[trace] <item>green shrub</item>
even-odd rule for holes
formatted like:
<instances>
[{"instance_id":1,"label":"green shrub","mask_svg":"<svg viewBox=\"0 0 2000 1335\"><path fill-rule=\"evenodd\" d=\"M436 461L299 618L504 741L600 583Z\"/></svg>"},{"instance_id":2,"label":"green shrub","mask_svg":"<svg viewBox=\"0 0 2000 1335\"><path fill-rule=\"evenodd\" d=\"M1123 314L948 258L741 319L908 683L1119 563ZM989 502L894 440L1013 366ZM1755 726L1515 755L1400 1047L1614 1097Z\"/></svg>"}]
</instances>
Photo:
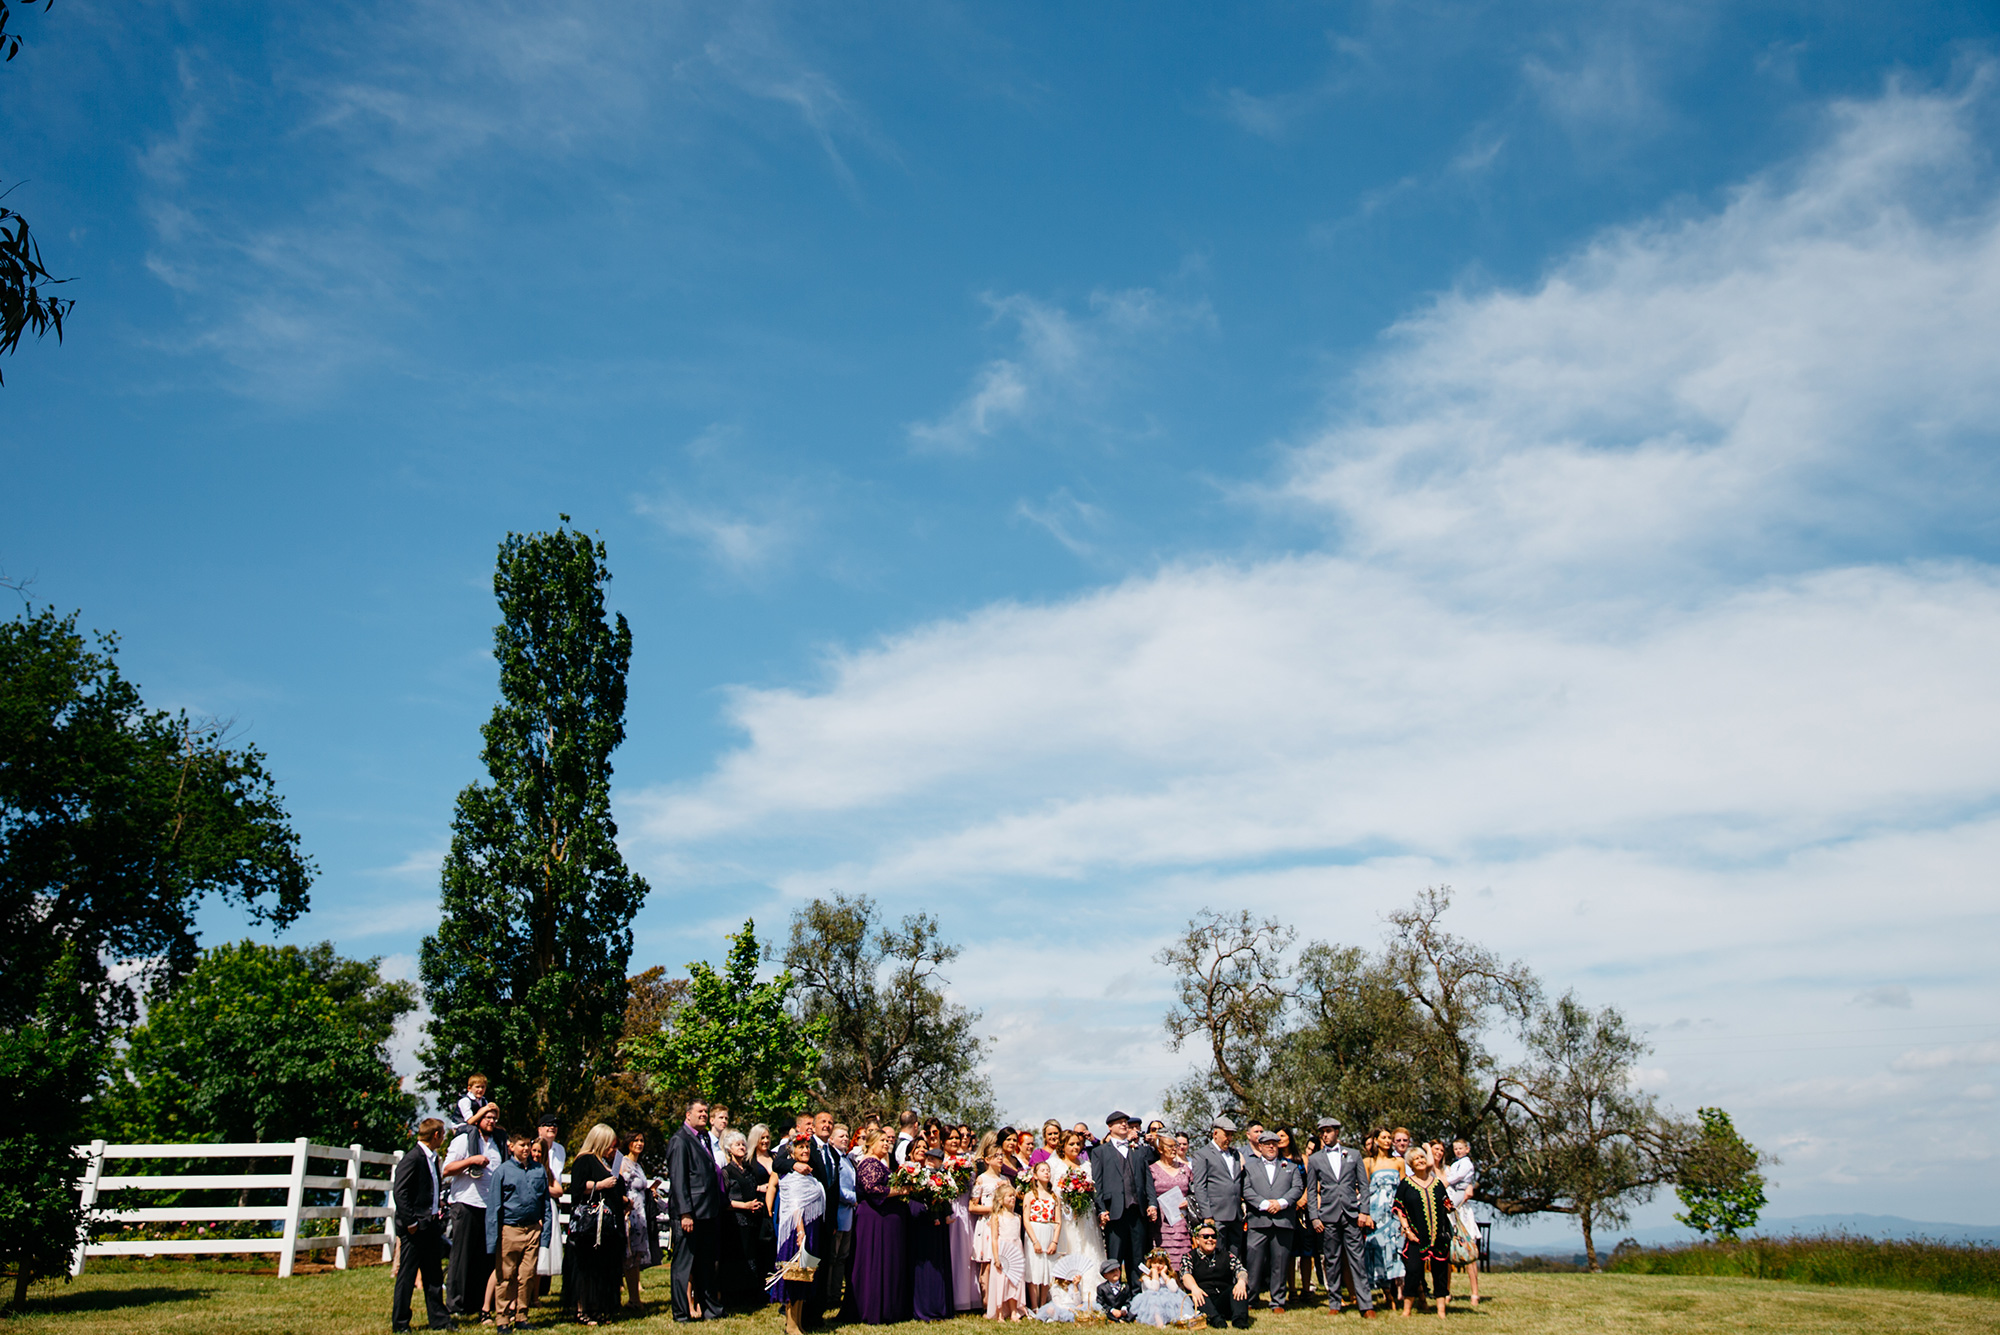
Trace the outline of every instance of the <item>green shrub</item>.
<instances>
[{"instance_id":1,"label":"green shrub","mask_svg":"<svg viewBox=\"0 0 2000 1335\"><path fill-rule=\"evenodd\" d=\"M1691 1276L1744 1277L1829 1285L1876 1287L2000 1298L2000 1247L1926 1239L1880 1240L1836 1234L1697 1243L1678 1247L1629 1250L1614 1257L1608 1268L1619 1273Z\"/></svg>"}]
</instances>

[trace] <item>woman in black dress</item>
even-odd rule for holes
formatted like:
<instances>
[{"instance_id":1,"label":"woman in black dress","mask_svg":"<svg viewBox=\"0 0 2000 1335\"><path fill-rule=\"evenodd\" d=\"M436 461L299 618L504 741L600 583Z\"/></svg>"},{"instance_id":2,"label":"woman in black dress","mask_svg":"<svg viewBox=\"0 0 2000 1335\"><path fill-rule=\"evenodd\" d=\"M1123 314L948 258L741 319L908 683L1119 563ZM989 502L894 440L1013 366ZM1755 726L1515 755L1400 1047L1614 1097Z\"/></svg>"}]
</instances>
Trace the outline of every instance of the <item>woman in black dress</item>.
<instances>
[{"instance_id":1,"label":"woman in black dress","mask_svg":"<svg viewBox=\"0 0 2000 1335\"><path fill-rule=\"evenodd\" d=\"M576 1158L569 1163L571 1179L569 1199L572 1212L582 1212L581 1234L567 1240L575 1261L565 1269L577 1284L576 1316L584 1324L591 1327L611 1318L618 1309L628 1241L623 1210L626 1203L624 1183L610 1167L609 1157L618 1139L615 1130L601 1122L590 1129Z\"/></svg>"},{"instance_id":2,"label":"woman in black dress","mask_svg":"<svg viewBox=\"0 0 2000 1335\"><path fill-rule=\"evenodd\" d=\"M1406 1154L1407 1173L1396 1189L1395 1213L1401 1224L1405 1241L1404 1313L1411 1314L1417 1302L1425 1297L1426 1279L1439 1316L1444 1317L1449 1294L1452 1221L1450 1198L1441 1175L1436 1172L1427 1149L1414 1145Z\"/></svg>"},{"instance_id":3,"label":"woman in black dress","mask_svg":"<svg viewBox=\"0 0 2000 1335\"><path fill-rule=\"evenodd\" d=\"M723 1168L734 1226L728 1232L730 1247L725 1254L724 1295L730 1311L749 1310L766 1302L764 1284L769 1272L762 1271L762 1237L770 1216L767 1204L767 1186L771 1173L750 1156L747 1138L734 1130L724 1133L724 1146L728 1161Z\"/></svg>"}]
</instances>

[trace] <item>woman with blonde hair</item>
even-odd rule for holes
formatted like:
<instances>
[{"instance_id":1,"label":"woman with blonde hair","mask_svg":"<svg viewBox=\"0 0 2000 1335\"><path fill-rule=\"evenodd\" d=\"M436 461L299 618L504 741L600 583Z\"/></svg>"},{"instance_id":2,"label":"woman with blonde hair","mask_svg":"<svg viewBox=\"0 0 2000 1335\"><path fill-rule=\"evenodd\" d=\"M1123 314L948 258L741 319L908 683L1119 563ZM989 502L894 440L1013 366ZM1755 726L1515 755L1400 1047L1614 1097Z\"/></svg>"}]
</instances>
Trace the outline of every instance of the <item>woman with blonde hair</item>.
<instances>
[{"instance_id":1,"label":"woman with blonde hair","mask_svg":"<svg viewBox=\"0 0 2000 1335\"><path fill-rule=\"evenodd\" d=\"M910 1319L913 1273L907 1238L909 1213L903 1187L895 1182L890 1160L895 1139L888 1131L876 1131L856 1169L857 1207L855 1216L851 1283L856 1314L865 1325L896 1324Z\"/></svg>"},{"instance_id":2,"label":"woman with blonde hair","mask_svg":"<svg viewBox=\"0 0 2000 1335\"><path fill-rule=\"evenodd\" d=\"M611 1318L617 1311L628 1241L622 1211L625 1201L625 1185L611 1165L617 1142L616 1130L600 1122L588 1131L576 1158L570 1162L572 1211L582 1216L581 1236L572 1240L573 1263L578 1292L575 1305L578 1320L589 1327Z\"/></svg>"}]
</instances>

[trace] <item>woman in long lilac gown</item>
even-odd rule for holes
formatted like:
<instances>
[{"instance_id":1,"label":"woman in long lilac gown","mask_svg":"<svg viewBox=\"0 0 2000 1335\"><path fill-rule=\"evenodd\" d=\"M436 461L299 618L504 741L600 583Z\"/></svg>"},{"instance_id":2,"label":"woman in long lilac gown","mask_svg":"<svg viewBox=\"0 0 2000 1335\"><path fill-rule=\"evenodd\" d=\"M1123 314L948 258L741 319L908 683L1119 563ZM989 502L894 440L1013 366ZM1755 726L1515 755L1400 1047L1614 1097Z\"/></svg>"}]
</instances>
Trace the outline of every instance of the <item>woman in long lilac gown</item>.
<instances>
[{"instance_id":1,"label":"woman in long lilac gown","mask_svg":"<svg viewBox=\"0 0 2000 1335\"><path fill-rule=\"evenodd\" d=\"M979 1171L970 1158L971 1136L969 1127L961 1125L953 1131L947 1143L948 1161L960 1178L961 1189L953 1205L950 1228L951 1256L954 1308L960 1312L984 1310L973 1253L974 1225L969 1209L972 1184Z\"/></svg>"},{"instance_id":2,"label":"woman in long lilac gown","mask_svg":"<svg viewBox=\"0 0 2000 1335\"><path fill-rule=\"evenodd\" d=\"M909 1220L908 1202L893 1188L888 1160L893 1141L886 1131L877 1133L870 1146L870 1154L857 1164L857 1207L854 1220L852 1279L856 1309L863 1323L875 1325L899 1322L910 1318L912 1273L906 1238Z\"/></svg>"}]
</instances>

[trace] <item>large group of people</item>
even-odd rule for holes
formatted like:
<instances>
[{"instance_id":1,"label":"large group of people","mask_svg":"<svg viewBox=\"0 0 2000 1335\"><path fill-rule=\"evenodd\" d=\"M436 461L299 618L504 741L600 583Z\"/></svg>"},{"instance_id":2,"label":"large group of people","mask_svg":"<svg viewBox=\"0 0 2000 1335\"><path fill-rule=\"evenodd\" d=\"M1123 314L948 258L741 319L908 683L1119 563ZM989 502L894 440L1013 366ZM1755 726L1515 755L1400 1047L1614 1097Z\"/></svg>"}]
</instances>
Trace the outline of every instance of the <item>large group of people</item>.
<instances>
[{"instance_id":1,"label":"large group of people","mask_svg":"<svg viewBox=\"0 0 2000 1335\"><path fill-rule=\"evenodd\" d=\"M530 1313L542 1298L555 1296L559 1318L595 1326L619 1313L622 1288L630 1308L640 1306L642 1270L662 1263L658 1221L666 1183L649 1177L641 1163L646 1137L598 1123L587 1130L573 1158L560 1141L557 1119L543 1116L533 1133L500 1131L501 1108L486 1098L487 1080L475 1074L458 1104L455 1124L428 1117L418 1124L414 1146L397 1162L390 1183L398 1252L390 1322L394 1331L410 1330L415 1290L421 1281L430 1329L451 1329L462 1321L494 1325L499 1332L531 1326Z\"/></svg>"},{"instance_id":2,"label":"large group of people","mask_svg":"<svg viewBox=\"0 0 2000 1335\"><path fill-rule=\"evenodd\" d=\"M448 1149L438 1149L447 1127L431 1118L395 1174L399 1252L392 1327L408 1330L415 1279L421 1274L432 1328L467 1319L520 1328L559 1276L558 1318L595 1325L640 1302L640 1272L668 1258L673 1320L699 1322L776 1304L788 1335L837 1321L875 1325L979 1313L991 1319L1247 1328L1253 1312L1323 1304L1328 1311L1447 1310L1453 1268L1462 1269L1478 1304L1477 1227L1470 1204L1478 1176L1466 1143L1417 1142L1405 1128L1376 1128L1350 1147L1336 1118L1320 1118L1310 1144L1288 1129L1219 1118L1197 1139L1114 1110L1099 1138L1085 1122L983 1131L906 1112L845 1124L830 1110L798 1115L790 1127L732 1127L729 1108L696 1100L665 1145L665 1175L651 1180L638 1162L645 1140L595 1125L570 1159L547 1118L535 1135L497 1136L499 1110L470 1088Z\"/></svg>"}]
</instances>

